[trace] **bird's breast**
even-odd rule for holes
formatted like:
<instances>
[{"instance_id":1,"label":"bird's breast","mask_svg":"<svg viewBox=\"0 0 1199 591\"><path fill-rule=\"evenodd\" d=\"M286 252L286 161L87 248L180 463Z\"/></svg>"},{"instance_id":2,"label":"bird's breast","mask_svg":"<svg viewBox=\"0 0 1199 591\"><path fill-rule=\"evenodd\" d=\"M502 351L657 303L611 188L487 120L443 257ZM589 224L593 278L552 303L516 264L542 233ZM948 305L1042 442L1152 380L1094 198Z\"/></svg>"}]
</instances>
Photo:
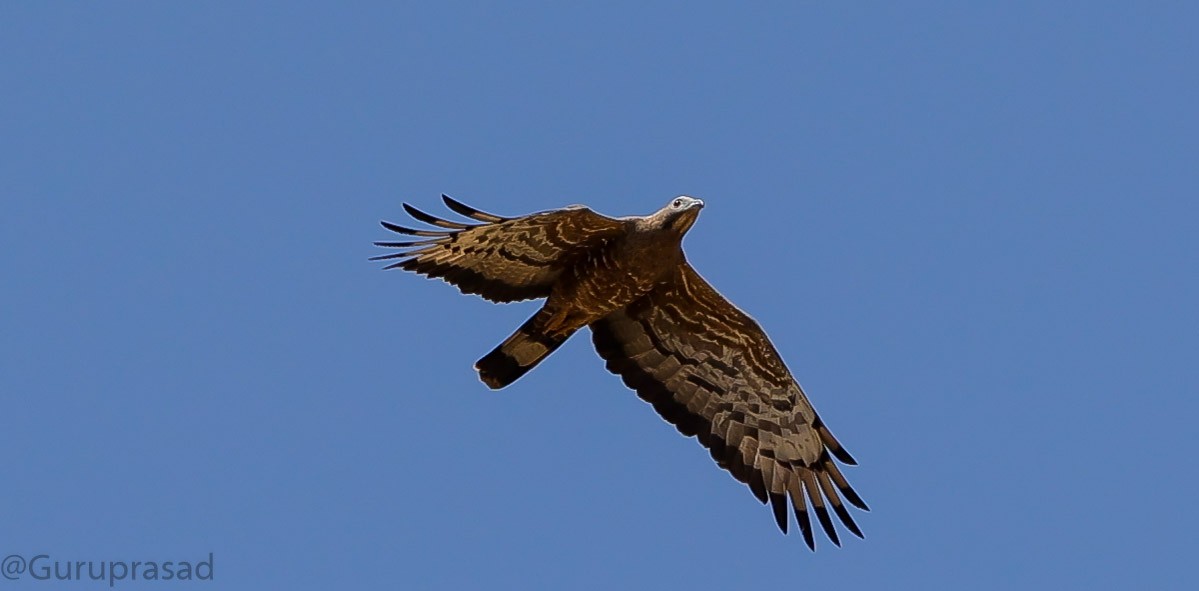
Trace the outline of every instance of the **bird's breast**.
<instances>
[{"instance_id":1,"label":"bird's breast","mask_svg":"<svg viewBox=\"0 0 1199 591\"><path fill-rule=\"evenodd\" d=\"M673 271L681 258L648 249L635 249L615 247L599 250L590 254L572 268L569 278L559 286L557 296L558 302L580 311L586 311L588 317L601 318L614 310L623 308L650 291Z\"/></svg>"}]
</instances>

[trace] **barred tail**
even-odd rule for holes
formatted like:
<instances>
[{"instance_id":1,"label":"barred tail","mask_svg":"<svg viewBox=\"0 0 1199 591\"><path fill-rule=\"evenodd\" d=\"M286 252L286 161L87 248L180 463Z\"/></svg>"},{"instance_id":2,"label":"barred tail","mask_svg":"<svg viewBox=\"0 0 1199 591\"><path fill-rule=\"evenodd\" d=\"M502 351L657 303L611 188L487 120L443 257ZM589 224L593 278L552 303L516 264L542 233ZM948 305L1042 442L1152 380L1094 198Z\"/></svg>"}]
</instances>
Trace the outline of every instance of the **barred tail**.
<instances>
[{"instance_id":1,"label":"barred tail","mask_svg":"<svg viewBox=\"0 0 1199 591\"><path fill-rule=\"evenodd\" d=\"M512 383L529 371L567 340L578 329L572 329L548 333L542 328L553 314L543 309L529 319L499 346L476 362L475 367L484 383L492 389L500 389Z\"/></svg>"}]
</instances>

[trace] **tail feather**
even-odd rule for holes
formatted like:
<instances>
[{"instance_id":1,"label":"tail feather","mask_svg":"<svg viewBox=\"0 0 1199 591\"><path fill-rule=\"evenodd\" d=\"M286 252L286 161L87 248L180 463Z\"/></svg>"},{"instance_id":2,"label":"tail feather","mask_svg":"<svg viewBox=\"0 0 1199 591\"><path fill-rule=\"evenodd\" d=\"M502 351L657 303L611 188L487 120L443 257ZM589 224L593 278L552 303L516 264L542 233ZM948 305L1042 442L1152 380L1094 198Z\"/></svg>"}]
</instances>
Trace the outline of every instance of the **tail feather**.
<instances>
[{"instance_id":1,"label":"tail feather","mask_svg":"<svg viewBox=\"0 0 1199 591\"><path fill-rule=\"evenodd\" d=\"M572 329L548 334L540 328L548 314L543 310L527 321L500 345L476 362L475 367L484 383L492 389L500 389L512 383L529 371L567 340L578 329Z\"/></svg>"}]
</instances>

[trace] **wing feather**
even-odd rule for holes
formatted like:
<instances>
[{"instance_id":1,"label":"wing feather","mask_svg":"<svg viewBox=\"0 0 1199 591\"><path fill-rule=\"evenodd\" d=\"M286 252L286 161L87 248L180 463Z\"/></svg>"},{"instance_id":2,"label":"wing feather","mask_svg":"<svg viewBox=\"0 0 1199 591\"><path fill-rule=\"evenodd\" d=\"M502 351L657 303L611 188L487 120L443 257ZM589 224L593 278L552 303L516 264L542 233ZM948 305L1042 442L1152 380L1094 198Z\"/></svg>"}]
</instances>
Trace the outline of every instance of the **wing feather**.
<instances>
[{"instance_id":1,"label":"wing feather","mask_svg":"<svg viewBox=\"0 0 1199 591\"><path fill-rule=\"evenodd\" d=\"M787 483L788 494L791 501L795 516L800 527L805 543L811 550L815 551L815 544L812 525L806 506L806 502L800 479L793 471L789 476Z\"/></svg>"},{"instance_id":2,"label":"wing feather","mask_svg":"<svg viewBox=\"0 0 1199 591\"><path fill-rule=\"evenodd\" d=\"M801 476L808 498L816 512L819 521L826 534L835 545L840 546L840 542L839 537L826 508L823 496L820 491L814 475L811 471L804 471Z\"/></svg>"},{"instance_id":3,"label":"wing feather","mask_svg":"<svg viewBox=\"0 0 1199 591\"><path fill-rule=\"evenodd\" d=\"M443 194L442 198L447 207L456 213L472 219L489 223L498 223L514 219L499 216L481 211L466 205Z\"/></svg>"},{"instance_id":4,"label":"wing feather","mask_svg":"<svg viewBox=\"0 0 1199 591\"><path fill-rule=\"evenodd\" d=\"M864 537L856 523L848 512L833 485L830 481L828 473L822 471L815 473L825 497L833 507L834 511L843 524L853 533L860 538Z\"/></svg>"},{"instance_id":5,"label":"wing feather","mask_svg":"<svg viewBox=\"0 0 1199 591\"><path fill-rule=\"evenodd\" d=\"M773 513L777 524L781 531L786 534L788 530L788 509L785 495L780 493L770 492L769 496Z\"/></svg>"},{"instance_id":6,"label":"wing feather","mask_svg":"<svg viewBox=\"0 0 1199 591\"><path fill-rule=\"evenodd\" d=\"M472 224L465 224L451 221L436 217L420 210L409 204L403 202L402 206L408 214L419 221L440 227L458 230L468 229L477 226Z\"/></svg>"},{"instance_id":7,"label":"wing feather","mask_svg":"<svg viewBox=\"0 0 1199 591\"><path fill-rule=\"evenodd\" d=\"M443 195L444 202L453 212L483 223L469 224L439 218L407 204L403 205L405 211L415 219L439 228L435 230L412 229L385 221L381 224L390 231L429 239L407 242L380 241L375 245L391 248L420 247L415 250L372 257L372 261L400 259L384 268L398 268L445 280L467 294L476 294L495 302L510 302L548 296L558 276L582 257L625 233L625 223L596 213L587 208L575 207L510 218L482 212Z\"/></svg>"},{"instance_id":8,"label":"wing feather","mask_svg":"<svg viewBox=\"0 0 1199 591\"><path fill-rule=\"evenodd\" d=\"M684 435L696 435L719 465L748 486L756 498L769 505L780 529L786 534L788 499L807 545L815 549L809 509L814 510L824 532L835 545L841 545L828 510L829 505L849 531L862 535L841 499L867 511L866 505L850 486L832 459L853 465L853 459L828 430L758 324L713 289L685 262L674 277L631 305L592 324L593 342L608 368Z\"/></svg>"},{"instance_id":9,"label":"wing feather","mask_svg":"<svg viewBox=\"0 0 1199 591\"><path fill-rule=\"evenodd\" d=\"M822 463L825 470L846 500L855 506L863 510L869 511L869 507L849 484L835 463L830 458L825 458Z\"/></svg>"},{"instance_id":10,"label":"wing feather","mask_svg":"<svg viewBox=\"0 0 1199 591\"><path fill-rule=\"evenodd\" d=\"M381 221L381 225L385 228L393 232L408 235L442 238L448 234L444 232L420 230L404 227L385 221Z\"/></svg>"}]
</instances>

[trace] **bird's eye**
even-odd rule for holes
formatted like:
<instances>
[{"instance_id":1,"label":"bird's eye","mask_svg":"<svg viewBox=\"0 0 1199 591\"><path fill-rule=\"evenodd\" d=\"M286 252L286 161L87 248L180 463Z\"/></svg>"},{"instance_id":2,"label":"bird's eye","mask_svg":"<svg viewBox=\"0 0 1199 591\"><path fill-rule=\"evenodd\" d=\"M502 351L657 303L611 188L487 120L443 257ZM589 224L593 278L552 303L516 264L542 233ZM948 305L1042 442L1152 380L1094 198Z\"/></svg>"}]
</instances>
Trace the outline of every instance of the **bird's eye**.
<instances>
[{"instance_id":1,"label":"bird's eye","mask_svg":"<svg viewBox=\"0 0 1199 591\"><path fill-rule=\"evenodd\" d=\"M683 200L681 199L676 199L675 201L674 199L672 206L676 208L680 208L683 204Z\"/></svg>"}]
</instances>

